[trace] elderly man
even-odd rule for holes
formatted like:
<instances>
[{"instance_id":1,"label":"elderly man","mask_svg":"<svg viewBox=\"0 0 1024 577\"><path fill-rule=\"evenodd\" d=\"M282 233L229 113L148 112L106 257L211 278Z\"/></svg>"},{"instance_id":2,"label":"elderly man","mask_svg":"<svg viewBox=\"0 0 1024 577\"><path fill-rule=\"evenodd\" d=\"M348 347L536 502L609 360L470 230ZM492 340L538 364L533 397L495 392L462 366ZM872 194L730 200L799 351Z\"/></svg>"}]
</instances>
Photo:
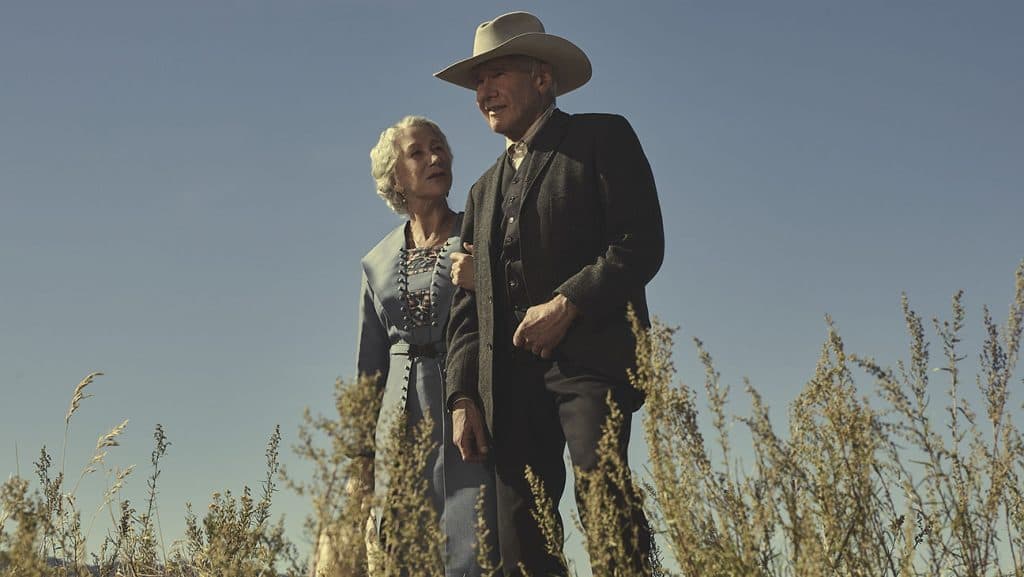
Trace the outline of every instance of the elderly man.
<instances>
[{"instance_id":1,"label":"elderly man","mask_svg":"<svg viewBox=\"0 0 1024 577\"><path fill-rule=\"evenodd\" d=\"M461 290L454 297L448 329L447 404L453 415L453 440L465 460L481 461L493 454L497 481L498 535L504 575L564 575L566 570L547 552L542 534L529 510L534 503L523 473L526 466L533 468L556 503L564 490L566 471L561 457L567 444L573 464L586 472L597 467L597 444L608 413L607 395L628 415L642 404L642 396L627 383L626 370L635 363L635 342L625 315L630 302L643 322L649 321L644 288L662 264L664 244L662 219L651 169L635 133L622 116L599 114L569 115L555 108L555 97L584 85L592 75L590 61L581 49L567 40L547 33L534 15L517 11L481 24L476 31L473 55L435 74L438 78L475 91L477 104L492 131L505 137L505 151L471 188L461 235L473 253L475 291ZM642 569L651 539L640 510L632 513L640 537L631 564ZM625 460L629 436L628 418L617 449Z\"/></svg>"}]
</instances>

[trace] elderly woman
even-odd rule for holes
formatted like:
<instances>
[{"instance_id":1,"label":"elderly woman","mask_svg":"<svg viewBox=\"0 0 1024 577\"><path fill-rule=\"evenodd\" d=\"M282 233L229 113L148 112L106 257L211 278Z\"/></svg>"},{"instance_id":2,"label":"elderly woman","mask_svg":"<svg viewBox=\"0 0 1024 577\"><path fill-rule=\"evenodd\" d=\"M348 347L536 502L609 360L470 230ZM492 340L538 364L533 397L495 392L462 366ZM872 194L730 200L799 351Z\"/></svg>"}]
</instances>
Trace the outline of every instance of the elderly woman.
<instances>
[{"instance_id":1,"label":"elderly woman","mask_svg":"<svg viewBox=\"0 0 1024 577\"><path fill-rule=\"evenodd\" d=\"M362 279L357 360L358 373L365 375L380 373L383 392L381 419L404 409L411 426L428 414L434 424L433 441L437 446L425 468L431 499L439 515L446 540L444 559L446 577L480 576L476 553L476 500L485 485L485 515L493 527L493 474L486 463L464 463L451 440L451 416L444 408L444 334L454 287L450 274L452 255L462 249L460 237L462 214L453 212L446 201L452 184L452 155L445 136L434 122L421 117L408 116L384 131L370 154L377 191L391 210L409 219L385 236L362 260ZM389 427L379 419L376 434L379 447ZM380 467L375 467L378 486L381 480Z\"/></svg>"}]
</instances>

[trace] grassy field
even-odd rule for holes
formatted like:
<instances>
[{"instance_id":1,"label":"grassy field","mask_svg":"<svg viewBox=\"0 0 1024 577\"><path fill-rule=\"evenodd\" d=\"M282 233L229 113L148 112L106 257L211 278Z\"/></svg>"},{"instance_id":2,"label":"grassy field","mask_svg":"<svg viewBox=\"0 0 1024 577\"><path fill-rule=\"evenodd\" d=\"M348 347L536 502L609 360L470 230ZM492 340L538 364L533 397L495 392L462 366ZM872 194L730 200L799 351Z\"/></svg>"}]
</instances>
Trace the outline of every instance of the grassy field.
<instances>
[{"instance_id":1,"label":"grassy field","mask_svg":"<svg viewBox=\"0 0 1024 577\"><path fill-rule=\"evenodd\" d=\"M589 560L595 575L633 577L621 559L638 544L629 540L630 507L643 507L655 530L660 551L641 573L692 576L1024 576L1024 439L1013 421L1022 388L1016 373L1024 321L1024 263L1016 270L1014 299L1002 324L984 308L982 322L986 337L980 351L959 350L966 315L961 293L954 295L949 319L933 321L939 352L934 358L923 320L904 298L903 312L910 342L907 358L890 368L847 350L832 322L813 375L789 406L784 429L774 425L758 391L746 386L754 410L747 417L728 414L729 394L702 342L694 342L706 374L702 388L678 383L671 354L675 330L657 322L650 330L638 328L638 365L632 380L647 396L644 432L649 450L648 475L629 477L612 451L604 451L598 472L580 476ZM336 415L307 415L299 433L298 455L313 465L313 475L299 480L278 467L280 432L276 430L267 443L265 480L257 490L217 493L202 513L188 511L185 534L167 548L155 531L157 482L168 442L160 426L156 427L145 498L136 504L121 496L123 481L134 469L112 469L103 505L114 525L99 544L85 542L92 519L75 505L79 480L106 470L107 449L117 445L125 422L99 438L87 467L72 475L44 449L35 462L35 480L11 477L0 492L0 572L16 577L104 575L146 576L377 575L440 575L441 536L420 475L430 450L428 422L409 428L398 418L388 447L377 447L378 466L387 467L392 489L385 503L373 502L373 461L353 456L373 446L373 429L380 401L373 379L336 384ZM319 540L315 551L301 551L285 537L283 525L271 517L271 499L280 484L307 497L314 507L306 529ZM387 548L375 547L366 520L376 504L399 522L385 525ZM563 550L550 499L538 493L536 515L547 524L553 552ZM94 372L75 386L65 420L66 438L92 382L102 374ZM733 448L739 434L753 443L753 462L741 465ZM610 445L624 417L615 411L604 430ZM963 360L973 354L980 360L978 374L962 375ZM964 399L964 388L977 386L983 406L973 406ZM712 425L702 431L699 406Z\"/></svg>"}]
</instances>

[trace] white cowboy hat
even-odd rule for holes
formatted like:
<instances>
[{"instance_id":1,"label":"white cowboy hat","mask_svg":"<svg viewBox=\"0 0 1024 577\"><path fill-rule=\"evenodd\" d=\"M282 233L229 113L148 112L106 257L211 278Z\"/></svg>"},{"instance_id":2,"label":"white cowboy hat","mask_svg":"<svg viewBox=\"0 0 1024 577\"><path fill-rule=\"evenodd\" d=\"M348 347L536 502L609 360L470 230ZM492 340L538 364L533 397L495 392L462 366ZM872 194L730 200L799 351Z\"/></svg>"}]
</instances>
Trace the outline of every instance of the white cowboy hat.
<instances>
[{"instance_id":1,"label":"white cowboy hat","mask_svg":"<svg viewBox=\"0 0 1024 577\"><path fill-rule=\"evenodd\" d=\"M512 12L481 23L476 30L472 57L457 62L433 75L440 79L475 91L476 85L473 69L485 61L504 56L515 55L526 55L546 62L552 66L557 88L556 95L562 95L582 86L592 77L592 66L585 53L573 43L563 38L545 33L543 24L535 15L525 12Z\"/></svg>"}]
</instances>

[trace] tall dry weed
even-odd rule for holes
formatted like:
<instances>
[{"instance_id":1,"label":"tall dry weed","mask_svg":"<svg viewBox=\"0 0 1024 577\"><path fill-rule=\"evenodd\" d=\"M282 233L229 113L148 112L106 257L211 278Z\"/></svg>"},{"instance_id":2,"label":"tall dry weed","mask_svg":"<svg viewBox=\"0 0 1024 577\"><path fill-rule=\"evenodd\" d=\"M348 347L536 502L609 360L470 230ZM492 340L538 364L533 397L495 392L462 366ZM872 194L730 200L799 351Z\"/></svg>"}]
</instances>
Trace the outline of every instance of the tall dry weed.
<instances>
[{"instance_id":1,"label":"tall dry weed","mask_svg":"<svg viewBox=\"0 0 1024 577\"><path fill-rule=\"evenodd\" d=\"M60 467L55 471L51 455L44 446L35 465L38 488L32 491L28 480L12 476L0 489L0 574L9 577L192 577L205 576L250 577L278 575L282 565L291 577L305 574L294 546L285 538L282 522L270 523L270 503L275 487L280 432L276 430L267 447L267 472L260 501L256 502L246 487L238 500L228 493L216 495L201 523L190 514L188 534L182 546L168 559L159 526L159 515L156 500L160 463L170 444L160 424L154 432L155 447L151 455L152 472L147 480L148 494L143 512L138 511L121 494L134 467L110 467L107 463L108 451L118 446L129 422L125 420L98 438L92 455L73 484L67 483L63 465L72 419L88 396L84 391L102 372L88 374L75 388L65 419L65 442ZM82 479L102 471L108 482L97 509L91 513L84 531L77 494ZM92 526L104 511L109 513L111 526L97 550L89 554L87 544Z\"/></svg>"},{"instance_id":2,"label":"tall dry weed","mask_svg":"<svg viewBox=\"0 0 1024 577\"><path fill-rule=\"evenodd\" d=\"M310 482L287 475L289 485L299 493L313 499L314 513L307 521L307 527L318 540L312 566L315 577L398 576L432 576L444 574L442 559L444 544L437 513L430 497L425 471L429 460L439 450L430 438L435 425L428 417L417 423L409 423L404 413L383 416L380 422L391 423L383 447L374 446L382 395L378 376L368 375L350 383L338 380L335 387L336 417L313 416L307 409L299 435L301 442L296 451L299 456L313 464L314 471ZM387 487L374 492L375 467L382 467L376 477L387 480ZM371 511L380 517L378 536L376 518L368 523Z\"/></svg>"},{"instance_id":3,"label":"tall dry weed","mask_svg":"<svg viewBox=\"0 0 1024 577\"><path fill-rule=\"evenodd\" d=\"M444 539L436 506L432 501L426 471L430 458L436 454L438 448L431 438L435 425L428 415L417 423L409 423L406 414L402 413L389 420L392 424L385 445L380 452L385 470L387 489L378 505L381 510L381 544L383 553L379 575L383 577L433 577L445 574L443 563Z\"/></svg>"},{"instance_id":4,"label":"tall dry weed","mask_svg":"<svg viewBox=\"0 0 1024 577\"><path fill-rule=\"evenodd\" d=\"M307 408L299 432L299 444L293 448L296 454L313 467L312 474L304 477L285 473L285 483L298 494L312 500L313 512L306 520L306 531L317 540L311 563L311 575L318 577L365 577L368 573L366 542L366 523L372 507L373 493L374 434L381 403L381 396L376 376L367 376L351 383L336 379L334 394L336 416L313 415Z\"/></svg>"},{"instance_id":5,"label":"tall dry weed","mask_svg":"<svg viewBox=\"0 0 1024 577\"><path fill-rule=\"evenodd\" d=\"M940 361L933 361L925 323L903 298L903 313L909 337L909 356L892 368L849 352L830 318L815 370L788 409L786 426L777 428L760 393L747 383L752 412L740 418L729 413L729 393L702 342L694 341L704 372L703 405L693 387L677 382L672 356L674 330L658 322L646 329L635 322L638 364L630 379L647 396L644 432L649 450L649 486L643 504L667 556L663 574L699 577L911 576L1024 577L1024 439L1014 422L1021 379L1015 375L1024 324L1024 263L1020 263L1007 319L1000 325L984 307L981 322L984 332L976 375L965 375L962 336L967 319L962 292L953 296L951 318L931 323L941 347ZM36 463L37 489L15 476L0 489L0 572L17 577L119 575L174 577L271 575L285 565L290 576L307 572L280 525L270 521L270 500L276 486L278 431L267 445L268 471L259 500L246 488L239 494L217 493L202 518L190 516L186 538L169 557L163 551L155 499L160 459L168 447L162 429L157 430L147 504L141 513L119 495L130 468L110 469L104 460L124 429L121 425L99 439L95 453L78 478L104 470L109 486L103 500L116 526L87 561L82 515L64 474L44 447ZM384 510L383 545L375 566L381 575L440 576L443 542L434 510L428 499L422 468L433 450L429 422L410 425L396 418L387 447L374 447L374 433L380 409L380 389L373 379L336 384L336 418L306 416L298 451L315 469L307 482L286 475L286 482L314 502L309 531L320 539L319 556L310 567L330 577L367 575L366 522L374 505ZM657 563L637 569L620 562L637 547L624 514L641 499L612 442L625 417L613 409L601 445L599 470L581 484L588 551L595 575L623 577L656 573ZM539 494L537 514L549 520L549 547L568 564L552 501ZM78 384L65 419L66 433L78 408L97 372ZM374 502L373 466L386 468L388 498ZM735 422L753 443L750 463L737 456ZM967 386L977 387L982 406L973 407L964 394ZM702 409L710 418L710 431L702 429Z\"/></svg>"},{"instance_id":6,"label":"tall dry weed","mask_svg":"<svg viewBox=\"0 0 1024 577\"><path fill-rule=\"evenodd\" d=\"M705 368L705 388L719 462L715 462L699 425L696 391L684 384L673 385L672 330L657 322L647 331L636 325L639 363L632 382L647 394L645 432L649 447L653 493L649 510L682 575L853 576L961 575L965 576L1024 575L1023 507L1024 447L1009 402L1019 350L1024 304L1024 262L1016 272L1016 289L1007 322L999 328L985 308L982 321L986 336L979 358L981 370L975 380L985 403L983 421L961 394L963 353L957 349L965 319L961 292L954 297L952 319L932 322L942 343L945 365L940 370L949 380L944 418L939 425L929 403L936 394L930 381L933 372L923 323L904 298L904 312L910 336L910 359L891 370L848 352L831 319L827 319L828 334L813 375L790 407L785 434L775 428L760 394L748 385L753 414L738 419L752 433L754 462L746 469L733 457L729 432L728 395L703 344L696 340L698 356ZM877 382L878 394L871 398L855 377L863 373Z\"/></svg>"},{"instance_id":7,"label":"tall dry weed","mask_svg":"<svg viewBox=\"0 0 1024 577\"><path fill-rule=\"evenodd\" d=\"M1024 441L1012 418L1011 392L1021 391L1015 373L1024 322L1024 262L1016 271L1015 293L1006 322L1000 327L985 307L981 318L985 336L978 358L980 369L974 380L984 403L982 417L963 396L962 364L966 357L958 348L966 318L961 292L953 297L951 320L932 320L943 350L943 366L933 369L924 324L904 296L903 309L910 339L909 359L888 370L868 358L849 353L832 320L826 317L827 334L815 370L788 410L788 426L781 432L771 421L767 405L758 391L746 383L753 411L743 418L728 414L729 394L703 342L694 341L705 375L703 387L713 440L706 440L695 389L676 382L672 354L674 329L657 322L645 330L630 312L637 340L638 364L630 379L647 397L644 429L649 451L650 490L645 504L669 558L663 573L687 576L963 576L1024 577ZM616 504L607 487L626 487L627 475L611 442L623 417L612 410L600 450L604 483L583 484L588 554L595 575L635 576L657 574L658 566L635 569L620 562L630 551L629 533L619 531L626 508ZM754 461L746 466L733 452L735 422L743 424L751 436ZM534 482L538 519L554 520L554 506ZM561 535L549 530L549 549L561 553ZM936 391L931 380L936 372L949 380L945 391ZM947 400L941 412L931 407L933 397ZM873 379L878 392L869 395Z\"/></svg>"}]
</instances>

